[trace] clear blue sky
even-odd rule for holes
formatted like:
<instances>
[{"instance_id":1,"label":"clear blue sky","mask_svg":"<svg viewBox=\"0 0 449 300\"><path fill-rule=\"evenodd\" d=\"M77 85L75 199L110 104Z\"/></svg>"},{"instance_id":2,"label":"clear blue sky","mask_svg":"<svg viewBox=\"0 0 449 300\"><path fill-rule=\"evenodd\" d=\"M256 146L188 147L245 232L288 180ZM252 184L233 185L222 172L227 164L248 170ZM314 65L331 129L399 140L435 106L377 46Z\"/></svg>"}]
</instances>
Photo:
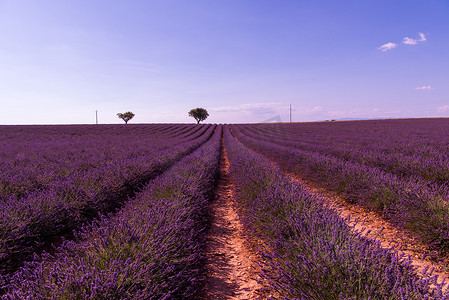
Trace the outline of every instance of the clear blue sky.
<instances>
[{"instance_id":1,"label":"clear blue sky","mask_svg":"<svg viewBox=\"0 0 449 300\"><path fill-rule=\"evenodd\" d=\"M347 118L436 117L449 115L449 0L356 0L352 1L252 0L161 0L157 1L67 0L0 0L0 124L51 124L94 123L97 109L100 123L122 123L115 114L129 110L137 114L131 123L170 122L195 122L186 115L191 108L204 107L211 113L206 122L217 123L259 122L272 118L288 121L290 103L293 107L293 121L308 121Z\"/></svg>"}]
</instances>

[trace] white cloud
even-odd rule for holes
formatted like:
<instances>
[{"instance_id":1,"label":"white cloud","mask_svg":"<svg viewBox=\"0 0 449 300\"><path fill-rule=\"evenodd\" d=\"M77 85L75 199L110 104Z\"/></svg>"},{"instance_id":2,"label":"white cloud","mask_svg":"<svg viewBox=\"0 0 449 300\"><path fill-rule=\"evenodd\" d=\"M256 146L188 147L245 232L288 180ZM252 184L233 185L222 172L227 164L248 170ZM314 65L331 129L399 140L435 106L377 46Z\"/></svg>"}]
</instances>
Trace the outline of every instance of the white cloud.
<instances>
[{"instance_id":1,"label":"white cloud","mask_svg":"<svg viewBox=\"0 0 449 300\"><path fill-rule=\"evenodd\" d=\"M275 102L268 102L264 103L250 103L231 105L209 108L208 111L213 115L220 119L224 120L231 123L248 123L268 121L273 121L280 122L285 119L289 111L289 105L285 103Z\"/></svg>"},{"instance_id":2,"label":"white cloud","mask_svg":"<svg viewBox=\"0 0 449 300\"><path fill-rule=\"evenodd\" d=\"M416 87L415 90L430 90L433 88L429 85L425 85L425 86Z\"/></svg>"},{"instance_id":3,"label":"white cloud","mask_svg":"<svg viewBox=\"0 0 449 300\"><path fill-rule=\"evenodd\" d=\"M449 111L449 105L443 105L445 106L441 106L437 108L437 111L441 113L443 113Z\"/></svg>"},{"instance_id":4,"label":"white cloud","mask_svg":"<svg viewBox=\"0 0 449 300\"><path fill-rule=\"evenodd\" d=\"M419 37L420 38L416 38L404 37L402 43L406 45L415 45L421 42L423 42L427 40L425 34L421 32L418 33ZM389 42L377 48L378 49L384 52L385 52L394 48L398 46L398 44L391 42Z\"/></svg>"},{"instance_id":5,"label":"white cloud","mask_svg":"<svg viewBox=\"0 0 449 300\"><path fill-rule=\"evenodd\" d=\"M419 41L421 42L426 41L426 37L424 33L419 33L420 38Z\"/></svg>"},{"instance_id":6,"label":"white cloud","mask_svg":"<svg viewBox=\"0 0 449 300\"><path fill-rule=\"evenodd\" d=\"M415 39L407 37L404 38L403 43L403 44L410 45L415 45L419 43L419 42L423 42L427 40L425 34L420 32L419 35L419 39Z\"/></svg>"},{"instance_id":7,"label":"white cloud","mask_svg":"<svg viewBox=\"0 0 449 300\"><path fill-rule=\"evenodd\" d=\"M416 45L418 42L418 40L407 37L405 37L403 41L403 44L412 45Z\"/></svg>"},{"instance_id":8,"label":"white cloud","mask_svg":"<svg viewBox=\"0 0 449 300\"><path fill-rule=\"evenodd\" d=\"M231 106L231 105L212 108L211 107L210 111L221 112L230 112L255 111L259 111L270 112L270 113L276 110L280 107L285 106L285 104L276 102L271 102L269 103L256 103L242 104Z\"/></svg>"},{"instance_id":9,"label":"white cloud","mask_svg":"<svg viewBox=\"0 0 449 300\"><path fill-rule=\"evenodd\" d=\"M397 45L397 44L389 42L389 43L384 44L377 48L378 49L384 52L392 49L398 46Z\"/></svg>"},{"instance_id":10,"label":"white cloud","mask_svg":"<svg viewBox=\"0 0 449 300\"><path fill-rule=\"evenodd\" d=\"M318 112L323 111L323 108L322 107L318 105L319 106L315 106L312 110L314 112Z\"/></svg>"}]
</instances>

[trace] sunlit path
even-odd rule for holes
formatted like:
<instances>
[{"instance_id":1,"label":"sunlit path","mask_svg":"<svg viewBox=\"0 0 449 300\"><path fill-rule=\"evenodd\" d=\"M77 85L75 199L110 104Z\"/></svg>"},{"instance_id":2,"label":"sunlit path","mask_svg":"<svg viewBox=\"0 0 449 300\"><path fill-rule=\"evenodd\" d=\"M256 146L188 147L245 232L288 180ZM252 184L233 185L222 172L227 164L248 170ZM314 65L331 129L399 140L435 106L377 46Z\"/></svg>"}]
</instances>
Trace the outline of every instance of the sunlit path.
<instances>
[{"instance_id":1,"label":"sunlit path","mask_svg":"<svg viewBox=\"0 0 449 300\"><path fill-rule=\"evenodd\" d=\"M251 251L247 245L243 235L243 227L236 212L234 200L232 191L233 185L229 177L229 162L226 156L226 151L223 149L220 160L220 169L219 178L216 190L216 196L210 208L211 220L211 226L207 238L207 246L206 253L207 261L206 266L207 274L205 290L206 299L252 299L257 298L257 292L261 287L255 279L259 276L256 271L256 255Z\"/></svg>"}]
</instances>

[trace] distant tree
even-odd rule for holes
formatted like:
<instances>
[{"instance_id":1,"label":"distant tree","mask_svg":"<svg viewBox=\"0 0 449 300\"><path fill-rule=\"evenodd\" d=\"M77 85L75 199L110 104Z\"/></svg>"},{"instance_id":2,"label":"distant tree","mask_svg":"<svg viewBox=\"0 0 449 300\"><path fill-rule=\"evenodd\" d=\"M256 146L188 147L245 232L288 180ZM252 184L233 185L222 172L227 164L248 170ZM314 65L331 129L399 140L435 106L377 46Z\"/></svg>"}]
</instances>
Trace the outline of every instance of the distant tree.
<instances>
[{"instance_id":1,"label":"distant tree","mask_svg":"<svg viewBox=\"0 0 449 300\"><path fill-rule=\"evenodd\" d=\"M128 111L124 113L118 113L117 116L121 119L125 121L125 124L127 124L129 120L131 120L135 115L135 114L129 111Z\"/></svg>"},{"instance_id":2,"label":"distant tree","mask_svg":"<svg viewBox=\"0 0 449 300\"><path fill-rule=\"evenodd\" d=\"M200 122L205 120L209 115L206 109L202 108L197 108L189 111L189 116L194 118L197 122L198 125Z\"/></svg>"}]
</instances>

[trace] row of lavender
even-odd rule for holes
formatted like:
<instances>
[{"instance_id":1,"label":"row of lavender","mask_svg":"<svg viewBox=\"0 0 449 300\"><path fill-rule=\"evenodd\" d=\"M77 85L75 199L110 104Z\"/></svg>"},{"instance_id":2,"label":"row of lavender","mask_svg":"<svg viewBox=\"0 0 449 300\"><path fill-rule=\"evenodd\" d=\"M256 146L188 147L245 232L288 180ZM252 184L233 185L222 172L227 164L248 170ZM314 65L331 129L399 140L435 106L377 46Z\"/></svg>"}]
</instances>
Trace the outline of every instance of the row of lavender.
<instances>
[{"instance_id":1,"label":"row of lavender","mask_svg":"<svg viewBox=\"0 0 449 300\"><path fill-rule=\"evenodd\" d=\"M371 166L343 160L334 156L292 147L288 147L254 138L244 134L234 125L233 132L237 138L246 145L276 162L284 169L306 179L314 181L325 188L339 192L349 201L360 204L373 210L381 212L384 216L398 226L412 230L426 243L438 251L449 252L449 212L447 188L439 184L433 184L419 177L405 179Z\"/></svg>"},{"instance_id":2,"label":"row of lavender","mask_svg":"<svg viewBox=\"0 0 449 300\"><path fill-rule=\"evenodd\" d=\"M336 211L327 207L322 199L308 193L300 184L290 180L279 170L274 168L267 159L251 151L236 140L226 126L224 135L227 152L231 163L231 174L236 184L236 194L240 212L245 227L263 243L264 272L264 276L282 299L449 299L443 292L443 282L437 283L437 277L427 273L422 277L417 275L408 260L398 256L397 252L389 251L380 247L380 243L363 237L357 233L353 233ZM433 283L435 288L430 288Z\"/></svg>"},{"instance_id":3,"label":"row of lavender","mask_svg":"<svg viewBox=\"0 0 449 300\"><path fill-rule=\"evenodd\" d=\"M449 125L449 119L421 119L419 120L393 120L326 123L294 124L271 124L245 125L239 126L240 130L249 136L291 147L335 156L341 159L376 167L384 171L393 173L403 177L419 176L426 180L446 185L449 178L449 156L447 150L449 146L449 135L447 129Z\"/></svg>"},{"instance_id":4,"label":"row of lavender","mask_svg":"<svg viewBox=\"0 0 449 300\"><path fill-rule=\"evenodd\" d=\"M77 236L77 241L66 241L54 256L45 255L39 260L29 263L11 278L5 278L10 283L6 286L7 292L2 299L189 299L201 297L203 252L205 240L204 233L208 222L207 205L212 194L217 174L222 132L222 127L218 125L212 138L198 149L178 162L166 172L152 181L117 213L112 218L104 218L90 226L86 226Z\"/></svg>"},{"instance_id":5,"label":"row of lavender","mask_svg":"<svg viewBox=\"0 0 449 300\"><path fill-rule=\"evenodd\" d=\"M167 134L161 132L165 127L152 125L142 126L128 126L124 128L117 126L0 126L0 133L0 191L0 199L3 200L9 197L20 197L35 190L41 190L51 187L52 182L64 180L69 181L73 178L85 177L88 173L95 169L108 167L126 159L132 159L153 152L168 148L173 145L190 140L201 134L200 127L184 125L175 127ZM82 179L78 179L77 183L81 184Z\"/></svg>"},{"instance_id":6,"label":"row of lavender","mask_svg":"<svg viewBox=\"0 0 449 300\"><path fill-rule=\"evenodd\" d=\"M431 157L438 157L445 154L449 145L448 139L449 135L446 129L449 125L449 118L442 119L415 119L356 121L344 122L325 122L303 123L252 124L248 127L267 132L276 132L277 136L282 135L287 138L305 142L312 141L308 144L327 143L331 142L336 145L348 143L365 149L382 150L389 152L399 152L408 155L415 153L421 153Z\"/></svg>"},{"instance_id":7,"label":"row of lavender","mask_svg":"<svg viewBox=\"0 0 449 300\"><path fill-rule=\"evenodd\" d=\"M38 186L25 185L25 191L20 194L13 193L0 200L0 274L5 274L14 270L25 261L30 259L34 252L44 249L48 249L51 243L94 218L100 213L110 212L124 204L128 197L132 197L137 189L150 180L160 174L178 160L188 154L208 140L212 134L215 126L192 126L178 125L179 129L172 133L166 134L138 133L143 128L137 126L124 129L122 125L116 127L120 133L116 135L110 126L108 134L102 134L101 130L91 139L82 136L66 141L49 138L41 148L37 140L30 137L31 143L24 141L14 143L29 156L26 162L13 169L10 161L17 163L14 158L2 160L3 164L11 166L11 170L2 169L2 183L8 181L15 171L19 175L29 172L25 177L31 182L37 178L49 177L45 184L42 180ZM12 146L8 149L12 155L18 150ZM79 151L84 151L80 158L75 157ZM76 133L81 133L74 128L69 128ZM4 139L1 144L7 144ZM56 136L62 132L55 132Z\"/></svg>"}]
</instances>

